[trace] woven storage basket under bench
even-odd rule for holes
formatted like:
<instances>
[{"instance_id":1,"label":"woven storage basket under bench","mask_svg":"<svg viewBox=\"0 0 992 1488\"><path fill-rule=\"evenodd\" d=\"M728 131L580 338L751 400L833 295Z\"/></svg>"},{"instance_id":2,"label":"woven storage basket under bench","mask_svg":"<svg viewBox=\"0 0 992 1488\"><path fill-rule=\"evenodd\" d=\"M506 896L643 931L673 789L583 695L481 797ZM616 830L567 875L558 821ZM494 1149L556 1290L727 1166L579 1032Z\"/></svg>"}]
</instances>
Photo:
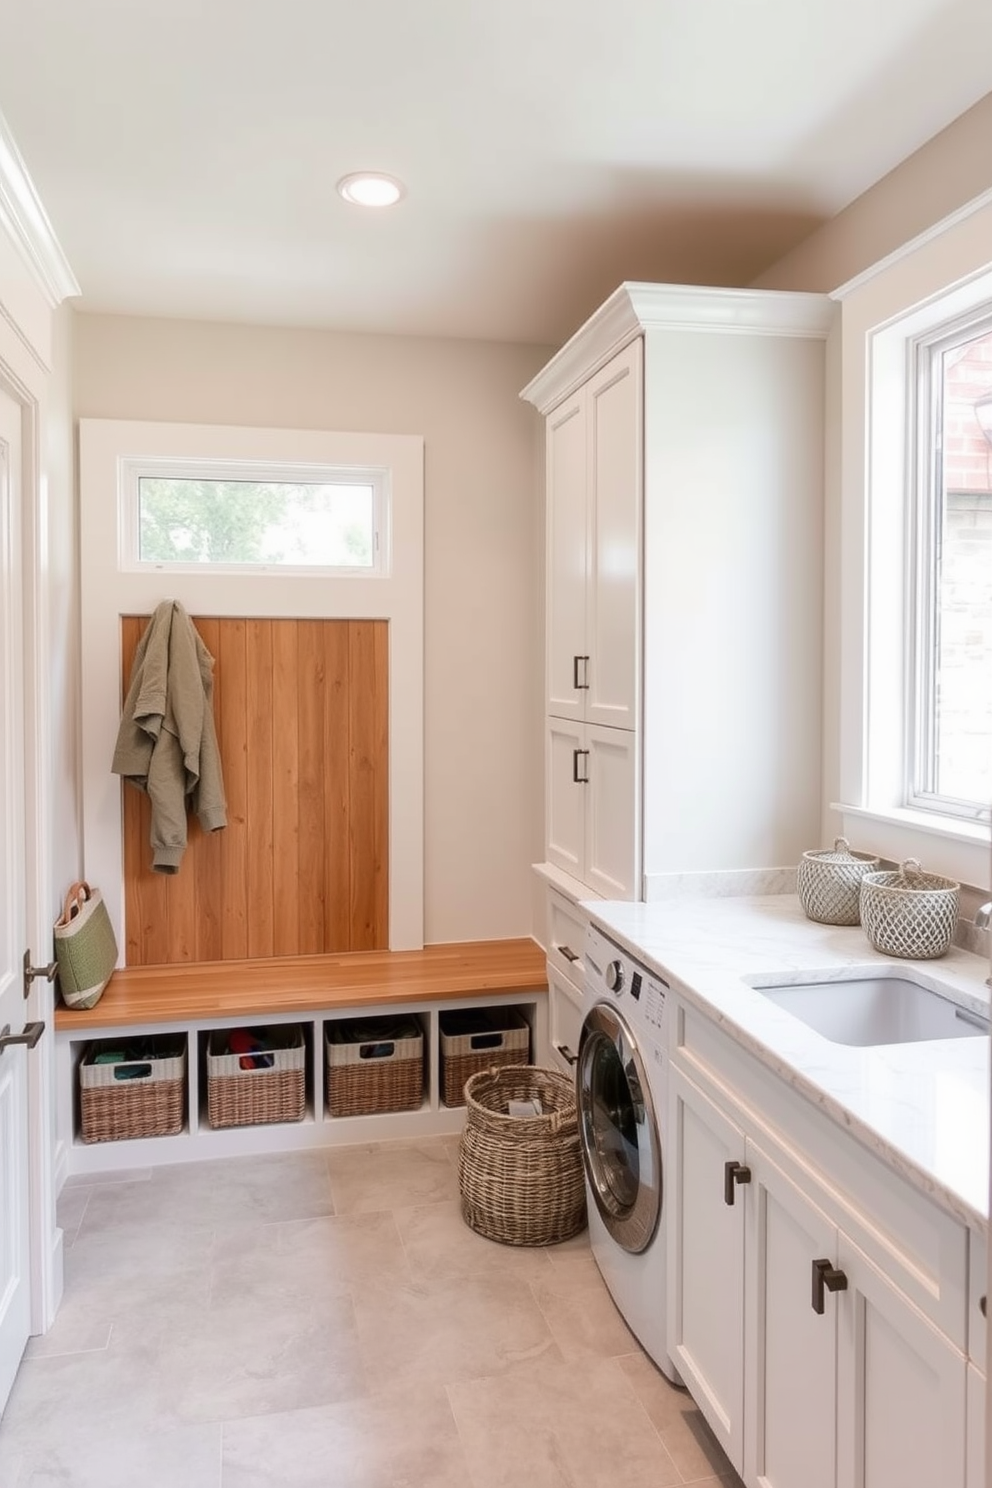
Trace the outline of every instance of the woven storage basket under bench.
<instances>
[{"instance_id":1,"label":"woven storage basket under bench","mask_svg":"<svg viewBox=\"0 0 992 1488\"><path fill-rule=\"evenodd\" d=\"M424 1040L421 1025L415 1017L407 1015L335 1020L326 1026L326 1108L331 1117L366 1115L419 1109L424 1099Z\"/></svg>"},{"instance_id":2,"label":"woven storage basket under bench","mask_svg":"<svg viewBox=\"0 0 992 1488\"><path fill-rule=\"evenodd\" d=\"M482 1008L443 1012L439 1015L440 1054L442 1097L445 1107L464 1106L466 1081L481 1070L508 1065L525 1065L530 1063L530 1027L524 1016L512 1008Z\"/></svg>"},{"instance_id":3,"label":"woven storage basket under bench","mask_svg":"<svg viewBox=\"0 0 992 1488\"><path fill-rule=\"evenodd\" d=\"M246 1030L216 1030L210 1033L207 1045L207 1101L209 1125L214 1128L301 1121L305 1113L305 1074L306 1050L302 1028L298 1024ZM231 1053L230 1042L237 1032L247 1032L247 1047Z\"/></svg>"},{"instance_id":4,"label":"woven storage basket under bench","mask_svg":"<svg viewBox=\"0 0 992 1488\"><path fill-rule=\"evenodd\" d=\"M184 1120L187 1043L184 1035L166 1034L120 1039L96 1040L89 1044L79 1066L80 1134L83 1141L89 1143L172 1135L182 1132Z\"/></svg>"}]
</instances>

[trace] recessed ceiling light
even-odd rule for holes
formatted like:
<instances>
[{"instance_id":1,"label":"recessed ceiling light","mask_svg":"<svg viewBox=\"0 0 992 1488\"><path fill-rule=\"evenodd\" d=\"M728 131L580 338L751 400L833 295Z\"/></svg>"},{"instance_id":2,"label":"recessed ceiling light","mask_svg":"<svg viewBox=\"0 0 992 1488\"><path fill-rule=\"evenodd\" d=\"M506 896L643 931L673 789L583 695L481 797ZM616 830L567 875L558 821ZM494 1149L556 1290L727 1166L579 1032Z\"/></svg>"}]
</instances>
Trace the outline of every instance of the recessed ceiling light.
<instances>
[{"instance_id":1,"label":"recessed ceiling light","mask_svg":"<svg viewBox=\"0 0 992 1488\"><path fill-rule=\"evenodd\" d=\"M382 207L394 205L404 194L404 187L398 180L386 174L375 172L356 172L344 176L337 184L338 193L348 202L366 207Z\"/></svg>"}]
</instances>

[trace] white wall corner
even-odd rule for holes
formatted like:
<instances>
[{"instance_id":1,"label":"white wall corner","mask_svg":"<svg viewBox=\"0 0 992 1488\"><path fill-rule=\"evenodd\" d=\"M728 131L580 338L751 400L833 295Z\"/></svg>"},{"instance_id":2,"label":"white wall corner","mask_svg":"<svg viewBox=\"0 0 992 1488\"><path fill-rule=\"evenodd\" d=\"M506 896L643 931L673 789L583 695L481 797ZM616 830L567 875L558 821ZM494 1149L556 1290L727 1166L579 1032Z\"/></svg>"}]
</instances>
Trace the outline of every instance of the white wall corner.
<instances>
[{"instance_id":1,"label":"white wall corner","mask_svg":"<svg viewBox=\"0 0 992 1488\"><path fill-rule=\"evenodd\" d=\"M36 283L54 310L66 298L79 295L81 291L5 119L0 113L0 227L15 246Z\"/></svg>"}]
</instances>

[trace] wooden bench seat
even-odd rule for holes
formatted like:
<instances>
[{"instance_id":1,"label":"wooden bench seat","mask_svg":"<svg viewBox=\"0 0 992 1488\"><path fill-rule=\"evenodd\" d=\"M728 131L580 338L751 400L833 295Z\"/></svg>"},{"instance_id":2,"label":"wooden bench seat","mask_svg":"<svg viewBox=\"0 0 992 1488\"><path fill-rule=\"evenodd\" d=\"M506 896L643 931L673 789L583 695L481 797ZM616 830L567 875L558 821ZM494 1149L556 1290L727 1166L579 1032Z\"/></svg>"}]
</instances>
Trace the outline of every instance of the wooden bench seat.
<instances>
[{"instance_id":1,"label":"wooden bench seat","mask_svg":"<svg viewBox=\"0 0 992 1488\"><path fill-rule=\"evenodd\" d=\"M410 951L384 951L126 968L116 971L97 1006L87 1012L56 1007L55 1028L64 1033L147 1024L208 1022L212 1018L261 1019L271 1015L354 1009L385 1003L398 1004L471 999L473 995L547 991L545 953L533 938L504 940L441 944Z\"/></svg>"}]
</instances>

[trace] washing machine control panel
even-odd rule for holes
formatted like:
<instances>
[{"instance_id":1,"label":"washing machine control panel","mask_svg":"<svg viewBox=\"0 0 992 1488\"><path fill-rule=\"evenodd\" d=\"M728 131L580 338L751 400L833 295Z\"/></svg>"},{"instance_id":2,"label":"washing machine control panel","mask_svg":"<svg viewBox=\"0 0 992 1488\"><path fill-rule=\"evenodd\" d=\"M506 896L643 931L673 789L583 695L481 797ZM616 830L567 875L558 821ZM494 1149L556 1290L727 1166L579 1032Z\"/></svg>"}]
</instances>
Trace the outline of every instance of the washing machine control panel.
<instances>
[{"instance_id":1,"label":"washing machine control panel","mask_svg":"<svg viewBox=\"0 0 992 1488\"><path fill-rule=\"evenodd\" d=\"M649 971L597 929L591 925L587 932L585 948L585 972L587 992L595 998L609 998L624 1003L628 1016L657 1036L664 1031L667 985L663 978Z\"/></svg>"},{"instance_id":2,"label":"washing machine control panel","mask_svg":"<svg viewBox=\"0 0 992 1488\"><path fill-rule=\"evenodd\" d=\"M660 978L653 976L645 975L645 995L643 1003L644 1018L648 1026L659 1031L664 1027L667 984Z\"/></svg>"}]
</instances>

